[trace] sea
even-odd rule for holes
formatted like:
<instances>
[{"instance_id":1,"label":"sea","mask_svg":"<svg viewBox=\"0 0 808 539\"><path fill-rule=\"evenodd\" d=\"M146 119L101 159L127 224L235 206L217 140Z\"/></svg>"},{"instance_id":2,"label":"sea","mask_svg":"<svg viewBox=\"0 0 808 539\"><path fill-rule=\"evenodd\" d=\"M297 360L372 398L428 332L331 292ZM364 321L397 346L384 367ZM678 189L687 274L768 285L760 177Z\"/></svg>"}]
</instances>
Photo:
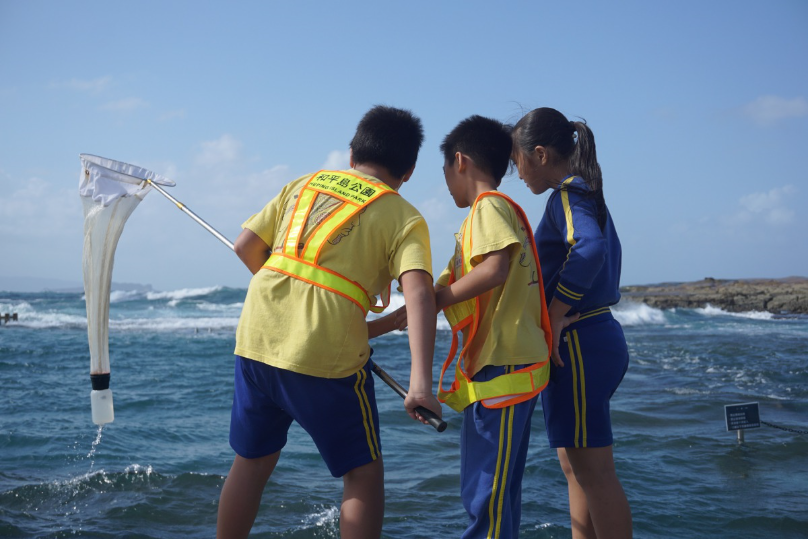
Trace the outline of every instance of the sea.
<instances>
[{"instance_id":1,"label":"sea","mask_svg":"<svg viewBox=\"0 0 808 539\"><path fill-rule=\"evenodd\" d=\"M109 342L115 421L100 428L91 422L89 360L85 305L83 293L0 293L0 313L18 313L18 320L0 324L0 538L198 538L214 536L219 495L234 454L227 441L232 395L234 335L246 289L215 287L166 291L116 291L111 294ZM631 506L635 538L808 538L808 317L726 312L717 307L662 310L623 301L613 311L625 330L631 357L628 373L611 401L617 471ZM467 521L459 495L459 415L445 407L448 428L443 433L411 420L404 412L401 398L376 378L386 479L385 538L459 538ZM306 433L294 425L279 463L265 491L252 536L258 538L337 538L342 482L331 477ZM542 413L536 408L523 487L522 538L571 538L565 480L546 438ZM373 339L374 360L398 381L407 382L409 354L406 330ZM757 403L761 426L743 430L744 441L726 427L725 405ZM451 335L443 317L438 320L435 373L447 352ZM401 296L393 296L394 307L403 303Z\"/></svg>"}]
</instances>

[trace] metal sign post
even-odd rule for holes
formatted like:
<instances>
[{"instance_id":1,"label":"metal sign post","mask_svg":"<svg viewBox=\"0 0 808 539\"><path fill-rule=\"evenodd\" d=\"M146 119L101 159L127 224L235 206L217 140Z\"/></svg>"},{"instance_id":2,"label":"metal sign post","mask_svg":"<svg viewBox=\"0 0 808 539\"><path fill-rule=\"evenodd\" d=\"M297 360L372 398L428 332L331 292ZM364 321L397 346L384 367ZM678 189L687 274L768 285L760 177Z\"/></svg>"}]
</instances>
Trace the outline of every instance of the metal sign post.
<instances>
[{"instance_id":1,"label":"metal sign post","mask_svg":"<svg viewBox=\"0 0 808 539\"><path fill-rule=\"evenodd\" d=\"M751 428L760 428L761 424L760 419L758 402L725 405L725 418L727 431L736 430L738 443L744 443L744 430Z\"/></svg>"}]
</instances>

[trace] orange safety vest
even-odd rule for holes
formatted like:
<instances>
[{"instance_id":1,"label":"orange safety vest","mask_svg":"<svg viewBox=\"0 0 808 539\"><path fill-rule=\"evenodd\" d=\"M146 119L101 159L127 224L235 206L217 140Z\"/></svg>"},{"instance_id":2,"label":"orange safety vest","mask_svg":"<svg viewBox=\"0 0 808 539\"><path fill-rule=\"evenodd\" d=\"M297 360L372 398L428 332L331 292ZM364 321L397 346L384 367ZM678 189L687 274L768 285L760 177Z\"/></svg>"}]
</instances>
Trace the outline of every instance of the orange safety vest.
<instances>
[{"instance_id":1,"label":"orange safety vest","mask_svg":"<svg viewBox=\"0 0 808 539\"><path fill-rule=\"evenodd\" d=\"M376 298L372 296L361 285L345 276L317 264L320 254L329 237L362 210L381 196L390 194L399 195L396 191L381 181L366 179L346 172L322 170L314 174L299 193L291 220L286 233L282 251L271 255L262 268L276 271L335 293L355 303L365 315L369 310L380 314L389 304L390 286L382 295L382 305L375 305ZM343 201L330 215L317 225L302 248L299 243L316 198L320 193Z\"/></svg>"},{"instance_id":2,"label":"orange safety vest","mask_svg":"<svg viewBox=\"0 0 808 539\"><path fill-rule=\"evenodd\" d=\"M477 197L462 232L461 255L463 264L456 264L451 273L449 283L450 285L472 270L471 262L472 240L472 222L477 203L485 196L498 196L508 201L524 224L531 246L538 275L538 282L541 298L541 325L545 335L548 353L548 357L530 366L497 377L489 381L477 382L472 380L461 366L478 329L480 313L479 296L445 308L444 312L452 330L452 343L449 354L443 365L439 382L438 399L457 411L461 411L474 402L481 401L486 408L502 408L528 400L538 394L547 384L549 377L549 354L552 349L552 334L545 299L544 290L537 251L529 222L523 210L510 197L498 192L486 192ZM469 330L455 368L455 379L450 388L445 390L442 383L444 375L457 354L458 336L465 327Z\"/></svg>"}]
</instances>

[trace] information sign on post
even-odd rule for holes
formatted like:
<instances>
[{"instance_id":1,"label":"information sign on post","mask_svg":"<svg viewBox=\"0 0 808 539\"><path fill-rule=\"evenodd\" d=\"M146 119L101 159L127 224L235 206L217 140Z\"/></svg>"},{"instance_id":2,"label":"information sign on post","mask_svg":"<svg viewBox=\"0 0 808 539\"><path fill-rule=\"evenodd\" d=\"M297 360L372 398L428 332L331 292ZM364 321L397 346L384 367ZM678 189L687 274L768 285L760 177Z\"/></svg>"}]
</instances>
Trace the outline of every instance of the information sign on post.
<instances>
[{"instance_id":1,"label":"information sign on post","mask_svg":"<svg viewBox=\"0 0 808 539\"><path fill-rule=\"evenodd\" d=\"M725 416L727 431L755 428L760 428L759 406L757 402L748 403L725 405Z\"/></svg>"},{"instance_id":2,"label":"information sign on post","mask_svg":"<svg viewBox=\"0 0 808 539\"><path fill-rule=\"evenodd\" d=\"M725 405L725 416L727 431L736 430L738 443L743 443L745 429L760 427L759 407L757 402L744 403L729 405Z\"/></svg>"}]
</instances>

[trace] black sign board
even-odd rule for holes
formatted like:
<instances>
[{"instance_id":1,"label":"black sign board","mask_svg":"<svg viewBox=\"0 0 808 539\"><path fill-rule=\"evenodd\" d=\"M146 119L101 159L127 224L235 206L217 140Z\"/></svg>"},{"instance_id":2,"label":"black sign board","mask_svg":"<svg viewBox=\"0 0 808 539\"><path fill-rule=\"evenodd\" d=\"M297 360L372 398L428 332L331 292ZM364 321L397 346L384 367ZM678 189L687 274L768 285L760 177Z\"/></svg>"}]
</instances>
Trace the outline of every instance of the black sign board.
<instances>
[{"instance_id":1,"label":"black sign board","mask_svg":"<svg viewBox=\"0 0 808 539\"><path fill-rule=\"evenodd\" d=\"M760 424L759 407L757 401L748 403L725 405L725 418L728 431L755 428L760 428Z\"/></svg>"}]
</instances>

